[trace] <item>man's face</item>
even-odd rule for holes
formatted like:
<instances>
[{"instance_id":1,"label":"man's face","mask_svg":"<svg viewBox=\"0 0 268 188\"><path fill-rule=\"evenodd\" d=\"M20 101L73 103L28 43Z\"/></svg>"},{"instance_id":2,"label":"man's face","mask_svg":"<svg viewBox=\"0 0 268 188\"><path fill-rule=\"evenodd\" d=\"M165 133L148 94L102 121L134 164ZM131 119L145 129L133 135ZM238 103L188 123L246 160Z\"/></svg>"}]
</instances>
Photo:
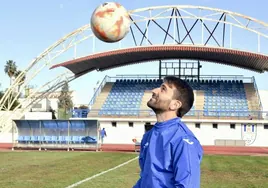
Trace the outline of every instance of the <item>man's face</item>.
<instances>
[{"instance_id":1,"label":"man's face","mask_svg":"<svg viewBox=\"0 0 268 188\"><path fill-rule=\"evenodd\" d=\"M147 102L147 106L151 108L151 109L155 111L155 113L159 113L168 111L173 110L176 100L173 99L174 93L176 88L173 86L166 83L164 83L158 88L156 88L152 90L152 98Z\"/></svg>"}]
</instances>

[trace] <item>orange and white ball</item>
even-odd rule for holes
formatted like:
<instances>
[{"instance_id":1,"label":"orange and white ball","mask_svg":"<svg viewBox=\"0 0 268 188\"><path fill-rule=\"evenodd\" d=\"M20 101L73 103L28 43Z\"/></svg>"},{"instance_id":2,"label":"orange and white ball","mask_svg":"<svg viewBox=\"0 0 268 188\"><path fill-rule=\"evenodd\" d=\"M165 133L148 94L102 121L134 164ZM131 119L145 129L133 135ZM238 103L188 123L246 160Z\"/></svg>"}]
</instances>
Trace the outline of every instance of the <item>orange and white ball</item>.
<instances>
[{"instance_id":1,"label":"orange and white ball","mask_svg":"<svg viewBox=\"0 0 268 188\"><path fill-rule=\"evenodd\" d=\"M95 36L99 39L105 42L117 42L124 38L126 36L130 29L130 25L131 23L129 15L126 9L118 3L112 2L106 2L108 3L104 3L96 8L92 15L91 20L91 28Z\"/></svg>"}]
</instances>

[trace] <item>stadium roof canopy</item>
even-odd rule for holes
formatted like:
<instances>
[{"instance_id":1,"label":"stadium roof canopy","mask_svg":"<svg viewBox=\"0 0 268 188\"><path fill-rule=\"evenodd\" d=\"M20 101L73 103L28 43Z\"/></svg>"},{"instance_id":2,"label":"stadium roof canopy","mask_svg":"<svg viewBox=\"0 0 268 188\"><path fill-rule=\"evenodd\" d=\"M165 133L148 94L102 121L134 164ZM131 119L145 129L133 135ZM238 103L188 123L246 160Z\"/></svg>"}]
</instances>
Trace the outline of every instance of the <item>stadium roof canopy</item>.
<instances>
[{"instance_id":1,"label":"stadium roof canopy","mask_svg":"<svg viewBox=\"0 0 268 188\"><path fill-rule=\"evenodd\" d=\"M186 59L206 61L228 65L246 69L262 73L263 72L268 71L268 56L256 53L218 47L199 46L193 45L154 45L150 46L144 46L122 49L121 49L93 54L80 58L79 58L55 65L52 68L60 67L61 66L66 68L73 72L76 75L82 75L89 72L96 70L101 71L118 67L132 64L145 62L159 60Z\"/></svg>"}]
</instances>

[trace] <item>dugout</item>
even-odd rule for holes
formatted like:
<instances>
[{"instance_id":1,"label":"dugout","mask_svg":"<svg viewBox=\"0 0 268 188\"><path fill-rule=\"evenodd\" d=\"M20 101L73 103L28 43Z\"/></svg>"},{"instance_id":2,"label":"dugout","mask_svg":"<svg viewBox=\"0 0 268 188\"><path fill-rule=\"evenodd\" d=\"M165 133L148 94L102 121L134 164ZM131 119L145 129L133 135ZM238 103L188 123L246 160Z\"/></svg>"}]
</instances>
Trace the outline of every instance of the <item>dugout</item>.
<instances>
[{"instance_id":1,"label":"dugout","mask_svg":"<svg viewBox=\"0 0 268 188\"><path fill-rule=\"evenodd\" d=\"M12 131L13 137L13 148L39 148L39 150L44 149L54 148L63 149L91 149L98 150L99 146L99 124L97 120L13 120L13 127Z\"/></svg>"}]
</instances>

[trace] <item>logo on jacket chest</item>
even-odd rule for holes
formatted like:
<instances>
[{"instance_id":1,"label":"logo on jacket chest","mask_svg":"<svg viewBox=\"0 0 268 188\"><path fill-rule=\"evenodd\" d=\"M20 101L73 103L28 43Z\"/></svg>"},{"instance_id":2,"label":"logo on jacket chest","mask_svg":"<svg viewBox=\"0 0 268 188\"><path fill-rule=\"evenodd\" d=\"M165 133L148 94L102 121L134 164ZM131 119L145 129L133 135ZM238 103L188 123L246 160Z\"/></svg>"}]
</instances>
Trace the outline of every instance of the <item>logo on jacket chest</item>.
<instances>
[{"instance_id":1,"label":"logo on jacket chest","mask_svg":"<svg viewBox=\"0 0 268 188\"><path fill-rule=\"evenodd\" d=\"M147 142L143 145L143 149L147 148L149 146L149 142Z\"/></svg>"}]
</instances>

